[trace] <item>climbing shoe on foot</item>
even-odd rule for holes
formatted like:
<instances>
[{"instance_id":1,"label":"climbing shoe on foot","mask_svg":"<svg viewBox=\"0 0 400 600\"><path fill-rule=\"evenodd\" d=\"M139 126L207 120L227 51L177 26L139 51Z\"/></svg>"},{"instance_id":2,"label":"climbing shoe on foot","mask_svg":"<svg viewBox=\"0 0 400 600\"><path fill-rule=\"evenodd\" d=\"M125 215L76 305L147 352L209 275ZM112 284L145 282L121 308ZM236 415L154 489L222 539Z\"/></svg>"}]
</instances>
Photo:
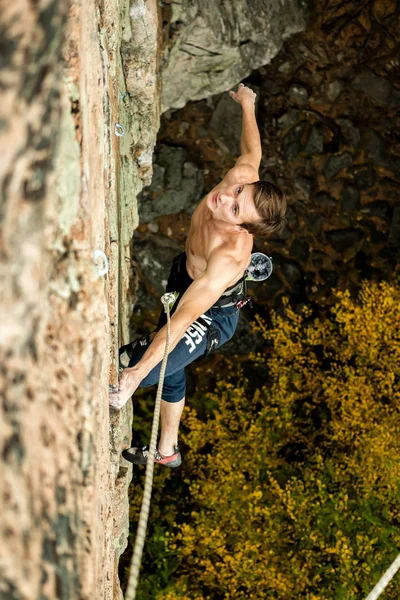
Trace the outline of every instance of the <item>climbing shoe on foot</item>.
<instances>
[{"instance_id":1,"label":"climbing shoe on foot","mask_svg":"<svg viewBox=\"0 0 400 600\"><path fill-rule=\"evenodd\" d=\"M137 465L146 464L149 456L149 446L145 446L141 448L135 447L122 451L122 454L125 459L130 462ZM172 468L176 468L180 466L182 462L182 457L177 444L174 448L174 454L170 456L162 456L157 448L154 457L154 462L166 467Z\"/></svg>"}]
</instances>

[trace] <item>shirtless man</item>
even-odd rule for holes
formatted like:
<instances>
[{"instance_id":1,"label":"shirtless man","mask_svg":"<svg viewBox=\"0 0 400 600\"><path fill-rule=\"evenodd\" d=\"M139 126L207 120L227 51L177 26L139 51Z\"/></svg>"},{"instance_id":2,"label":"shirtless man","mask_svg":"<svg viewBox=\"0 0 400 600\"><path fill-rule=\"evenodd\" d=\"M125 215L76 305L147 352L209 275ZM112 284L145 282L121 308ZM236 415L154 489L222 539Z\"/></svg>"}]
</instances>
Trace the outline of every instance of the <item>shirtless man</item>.
<instances>
[{"instance_id":1,"label":"shirtless man","mask_svg":"<svg viewBox=\"0 0 400 600\"><path fill-rule=\"evenodd\" d=\"M161 401L161 434L154 461L172 468L181 465L181 455L177 444L179 424L185 400L185 367L198 358L207 354L207 345L221 346L233 336L238 320L238 310L235 310L243 275L250 262L254 236L269 237L281 229L286 210L286 201L281 191L269 182L259 182L258 172L262 154L260 137L255 116L255 93L241 83L237 92L231 91L230 95L242 108L241 155L234 166L217 186L203 198L193 214L186 244L186 251L174 259L166 291L179 291L179 296L173 308L171 324L170 350ZM157 383L166 341L166 317L162 314L154 339L150 342L148 335L122 348L120 352L122 366L126 366L121 375L118 392L110 394L110 406L117 410L124 406L137 388ZM125 450L122 456L136 464L146 464L148 457L148 447Z\"/></svg>"}]
</instances>

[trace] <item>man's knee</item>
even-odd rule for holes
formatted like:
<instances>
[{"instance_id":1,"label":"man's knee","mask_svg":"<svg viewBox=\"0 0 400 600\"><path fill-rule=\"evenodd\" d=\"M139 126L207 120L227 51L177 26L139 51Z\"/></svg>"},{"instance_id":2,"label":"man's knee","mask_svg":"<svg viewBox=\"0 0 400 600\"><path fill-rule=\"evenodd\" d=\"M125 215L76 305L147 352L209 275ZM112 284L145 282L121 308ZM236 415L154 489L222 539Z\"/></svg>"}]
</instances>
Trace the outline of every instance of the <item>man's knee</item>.
<instances>
[{"instance_id":1,"label":"man's knee","mask_svg":"<svg viewBox=\"0 0 400 600\"><path fill-rule=\"evenodd\" d=\"M177 405L185 402L185 397L184 395L181 399L180 395L176 395L174 396L162 397L162 399L166 404Z\"/></svg>"}]
</instances>

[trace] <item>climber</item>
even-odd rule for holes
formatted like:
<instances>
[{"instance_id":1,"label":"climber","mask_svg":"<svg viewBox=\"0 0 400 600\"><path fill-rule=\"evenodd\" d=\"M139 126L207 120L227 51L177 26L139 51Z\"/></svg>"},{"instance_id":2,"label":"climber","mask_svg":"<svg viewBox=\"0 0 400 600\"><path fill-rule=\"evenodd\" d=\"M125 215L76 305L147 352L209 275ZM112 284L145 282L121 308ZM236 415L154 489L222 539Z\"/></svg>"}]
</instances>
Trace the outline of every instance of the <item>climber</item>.
<instances>
[{"instance_id":1,"label":"climber","mask_svg":"<svg viewBox=\"0 0 400 600\"><path fill-rule=\"evenodd\" d=\"M184 252L174 259L166 289L180 293L171 312L171 328L170 349L161 400L161 433L154 461L168 467L178 467L182 460L178 445L178 430L185 399L185 366L221 346L233 336L237 325L243 275L250 261L254 237L269 237L281 230L286 210L286 201L282 192L273 184L259 180L258 174L261 158L261 142L255 115L255 93L241 83L237 92L229 91L231 98L242 106L241 155L222 181L204 197L193 213ZM125 404L139 386L144 387L158 383L161 362L166 342L166 316L163 312L152 339L148 335L120 349L120 365L124 367L117 392L110 394L110 407L117 410ZM146 464L148 457L148 446L141 448L131 448L123 452L124 458L135 464Z\"/></svg>"}]
</instances>

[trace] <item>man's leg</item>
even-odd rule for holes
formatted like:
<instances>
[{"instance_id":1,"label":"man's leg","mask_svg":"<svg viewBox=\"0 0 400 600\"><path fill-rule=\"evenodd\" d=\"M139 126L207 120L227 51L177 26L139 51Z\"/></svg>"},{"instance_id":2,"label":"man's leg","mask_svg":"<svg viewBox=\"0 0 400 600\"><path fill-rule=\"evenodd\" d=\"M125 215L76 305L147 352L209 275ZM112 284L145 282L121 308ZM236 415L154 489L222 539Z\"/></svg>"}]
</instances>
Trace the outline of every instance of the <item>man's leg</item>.
<instances>
[{"instance_id":1,"label":"man's leg","mask_svg":"<svg viewBox=\"0 0 400 600\"><path fill-rule=\"evenodd\" d=\"M155 454L154 461L167 467L175 468L181 465L182 458L177 445L178 432L180 420L184 406L185 400L186 377L184 368L174 373L166 374L162 391L162 397L160 409L161 417L161 431L160 440ZM133 447L122 452L125 459L135 464L146 464L148 456L148 446L140 447ZM143 381L145 385L158 383L159 373L153 370ZM168 361L171 369L183 359L171 354L171 361ZM138 344L135 349L135 356L132 356L132 360L144 349Z\"/></svg>"},{"instance_id":2,"label":"man's leg","mask_svg":"<svg viewBox=\"0 0 400 600\"><path fill-rule=\"evenodd\" d=\"M178 433L180 420L185 402L185 396L179 401L171 401L161 400L160 412L161 416L161 433L159 442L154 457L154 462L170 468L175 468L180 466L182 461L182 457L178 447ZM125 459L134 464L146 464L149 456L149 446L142 447L134 447L124 450L122 454ZM182 374L184 378L184 372Z\"/></svg>"},{"instance_id":3,"label":"man's leg","mask_svg":"<svg viewBox=\"0 0 400 600\"><path fill-rule=\"evenodd\" d=\"M178 429L185 401L185 367L198 358L204 355L207 347L207 334L208 330L204 323L211 324L213 318L204 316L204 321L195 321L188 329L183 337L169 355L162 393L161 410L161 434L155 461L166 466L175 468L181 464L181 455L177 447ZM129 367L134 366L141 358L151 340L142 338L136 342L128 346ZM133 447L124 451L123 455L126 459L135 464L146 464L148 455L148 446L141 448ZM159 383L161 362L141 381L140 388Z\"/></svg>"},{"instance_id":4,"label":"man's leg","mask_svg":"<svg viewBox=\"0 0 400 600\"><path fill-rule=\"evenodd\" d=\"M175 453L175 447L178 443L178 435L179 425L185 402L185 396L178 402L168 402L164 400L161 400L160 414L161 414L161 431L158 449L161 455L166 456L170 456Z\"/></svg>"}]
</instances>

